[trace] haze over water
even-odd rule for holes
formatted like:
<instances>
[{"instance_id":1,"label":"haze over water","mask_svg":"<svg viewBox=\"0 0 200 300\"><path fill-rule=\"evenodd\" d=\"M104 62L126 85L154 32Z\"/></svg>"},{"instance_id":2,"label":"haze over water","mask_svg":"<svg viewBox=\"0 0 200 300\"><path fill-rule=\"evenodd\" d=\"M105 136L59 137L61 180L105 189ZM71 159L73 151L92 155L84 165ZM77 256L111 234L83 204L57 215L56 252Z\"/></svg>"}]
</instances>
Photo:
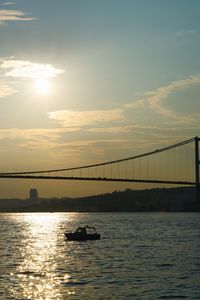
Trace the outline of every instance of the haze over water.
<instances>
[{"instance_id":1,"label":"haze over water","mask_svg":"<svg viewBox=\"0 0 200 300\"><path fill-rule=\"evenodd\" d=\"M0 214L0 300L27 299L35 300L92 299L200 299L200 241L199 237L200 227L199 213L81 213L32 213L16 214ZM99 241L75 242L67 242L64 237L64 232L74 230L77 226L85 224L95 226L103 239Z\"/></svg>"}]
</instances>

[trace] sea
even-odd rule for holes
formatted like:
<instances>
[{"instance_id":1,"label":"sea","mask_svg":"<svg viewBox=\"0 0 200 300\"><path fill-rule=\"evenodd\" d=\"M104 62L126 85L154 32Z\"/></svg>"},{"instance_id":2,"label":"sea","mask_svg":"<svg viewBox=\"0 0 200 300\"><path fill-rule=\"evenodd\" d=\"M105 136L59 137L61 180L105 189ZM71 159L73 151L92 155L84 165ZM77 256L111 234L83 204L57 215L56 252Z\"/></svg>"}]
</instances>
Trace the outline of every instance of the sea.
<instances>
[{"instance_id":1,"label":"sea","mask_svg":"<svg viewBox=\"0 0 200 300\"><path fill-rule=\"evenodd\" d=\"M53 300L76 299L192 299L200 299L200 213L162 213L4 213L0 214L0 300ZM102 239L94 241L66 241L64 232L74 231L77 227L86 225L95 226Z\"/></svg>"}]
</instances>

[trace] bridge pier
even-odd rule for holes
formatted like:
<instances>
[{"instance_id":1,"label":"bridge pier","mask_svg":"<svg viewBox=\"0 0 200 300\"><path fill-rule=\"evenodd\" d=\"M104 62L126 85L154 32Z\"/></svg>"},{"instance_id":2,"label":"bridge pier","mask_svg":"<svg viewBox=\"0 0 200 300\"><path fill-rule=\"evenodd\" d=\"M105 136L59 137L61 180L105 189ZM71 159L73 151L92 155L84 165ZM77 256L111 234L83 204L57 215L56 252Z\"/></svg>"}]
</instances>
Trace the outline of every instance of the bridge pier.
<instances>
[{"instance_id":1,"label":"bridge pier","mask_svg":"<svg viewBox=\"0 0 200 300\"><path fill-rule=\"evenodd\" d=\"M195 177L196 193L196 201L198 209L199 211L200 207L200 185L199 168L199 163L200 165L199 156L199 139L200 141L199 137L195 137Z\"/></svg>"}]
</instances>

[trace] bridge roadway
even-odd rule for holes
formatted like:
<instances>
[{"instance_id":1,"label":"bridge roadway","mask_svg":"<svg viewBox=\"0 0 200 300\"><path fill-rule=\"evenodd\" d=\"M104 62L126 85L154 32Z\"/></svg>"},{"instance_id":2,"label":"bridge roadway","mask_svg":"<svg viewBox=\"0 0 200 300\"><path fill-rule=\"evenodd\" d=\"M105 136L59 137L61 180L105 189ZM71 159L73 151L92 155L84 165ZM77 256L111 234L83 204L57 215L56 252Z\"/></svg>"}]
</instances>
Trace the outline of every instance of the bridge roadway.
<instances>
[{"instance_id":1,"label":"bridge roadway","mask_svg":"<svg viewBox=\"0 0 200 300\"><path fill-rule=\"evenodd\" d=\"M96 177L98 178L92 177L83 177L57 176L31 175L15 174L17 173L12 174L8 174L4 173L5 174L0 174L0 178L9 179L36 179L43 180L41 179L48 180L65 180L94 181L100 181L119 182L127 182L146 183L158 183L163 184L182 185L190 185L195 186L195 182L185 181L181 181L161 180L150 180L146 179L146 180L141 179L137 179L131 178L133 179L123 178L116 178Z\"/></svg>"}]
</instances>

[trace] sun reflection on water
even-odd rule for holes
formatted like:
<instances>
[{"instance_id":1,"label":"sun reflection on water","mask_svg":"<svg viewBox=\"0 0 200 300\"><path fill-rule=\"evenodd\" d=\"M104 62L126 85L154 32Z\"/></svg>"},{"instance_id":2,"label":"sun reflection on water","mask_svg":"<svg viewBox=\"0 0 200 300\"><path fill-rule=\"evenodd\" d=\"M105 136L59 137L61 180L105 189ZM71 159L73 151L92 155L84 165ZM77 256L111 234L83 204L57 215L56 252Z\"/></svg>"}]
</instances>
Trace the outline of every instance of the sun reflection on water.
<instances>
[{"instance_id":1,"label":"sun reflection on water","mask_svg":"<svg viewBox=\"0 0 200 300\"><path fill-rule=\"evenodd\" d=\"M59 223L59 214L25 214L23 216L26 229L24 233L24 238L20 250L22 259L19 264L16 271L19 284L21 297L24 299L35 299L40 300L57 299L61 299L60 291L59 288L60 280L58 276L56 276L56 259L55 259L57 252L57 235ZM19 296L19 291L13 291L13 294L17 293Z\"/></svg>"}]
</instances>

